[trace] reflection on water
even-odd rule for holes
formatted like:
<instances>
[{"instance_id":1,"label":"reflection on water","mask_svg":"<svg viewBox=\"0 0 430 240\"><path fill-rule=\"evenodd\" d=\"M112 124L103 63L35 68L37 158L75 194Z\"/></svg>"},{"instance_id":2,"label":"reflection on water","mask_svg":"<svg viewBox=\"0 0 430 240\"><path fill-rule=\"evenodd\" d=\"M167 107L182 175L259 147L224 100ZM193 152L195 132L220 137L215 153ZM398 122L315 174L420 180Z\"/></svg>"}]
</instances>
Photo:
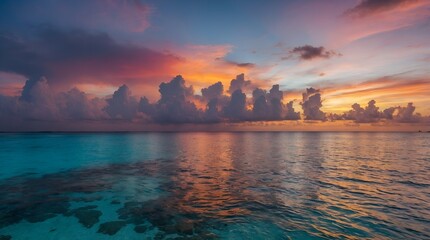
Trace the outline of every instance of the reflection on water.
<instances>
[{"instance_id":1,"label":"reflection on water","mask_svg":"<svg viewBox=\"0 0 430 240\"><path fill-rule=\"evenodd\" d=\"M0 135L0 174L0 235L21 239L41 236L45 239L73 239L77 236L88 239L104 239L108 234L114 239L140 239L143 235L155 239L172 238L287 239L334 238L421 239L430 238L430 136L423 134L394 133L176 133L161 134Z\"/></svg>"}]
</instances>

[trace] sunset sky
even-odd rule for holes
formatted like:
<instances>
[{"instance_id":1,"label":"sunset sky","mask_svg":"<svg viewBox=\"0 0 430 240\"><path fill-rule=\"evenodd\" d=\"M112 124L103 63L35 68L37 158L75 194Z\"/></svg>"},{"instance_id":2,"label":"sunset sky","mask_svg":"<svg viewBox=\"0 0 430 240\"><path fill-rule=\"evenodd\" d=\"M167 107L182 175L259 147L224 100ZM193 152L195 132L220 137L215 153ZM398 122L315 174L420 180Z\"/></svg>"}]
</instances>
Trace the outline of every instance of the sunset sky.
<instances>
[{"instance_id":1,"label":"sunset sky","mask_svg":"<svg viewBox=\"0 0 430 240\"><path fill-rule=\"evenodd\" d=\"M430 104L430 0L333 0L227 1L107 0L85 1L65 1L43 0L38 1L4 0L0 4L0 114L2 126L0 130L21 129L19 124L38 122L76 122L89 120L101 123L114 120L125 120L126 124L146 122L153 124L216 123L299 120L292 116L297 112L301 120L336 121L351 121L355 123L377 123L391 121L429 126ZM240 89L244 97L245 106L235 103L234 91ZM243 115L236 115L237 107L245 109ZM268 91L260 94L255 88ZM242 96L237 91L237 101ZM201 94L205 87L207 95ZM356 102L360 107L351 107Z\"/></svg>"}]
</instances>

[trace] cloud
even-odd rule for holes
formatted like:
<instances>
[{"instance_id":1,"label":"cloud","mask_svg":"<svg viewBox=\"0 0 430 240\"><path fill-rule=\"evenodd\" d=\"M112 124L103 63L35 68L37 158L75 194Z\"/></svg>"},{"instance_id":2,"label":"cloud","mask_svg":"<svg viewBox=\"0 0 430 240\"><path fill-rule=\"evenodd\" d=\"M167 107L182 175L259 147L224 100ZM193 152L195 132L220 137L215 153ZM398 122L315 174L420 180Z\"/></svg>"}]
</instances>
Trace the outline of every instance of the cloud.
<instances>
[{"instance_id":1,"label":"cloud","mask_svg":"<svg viewBox=\"0 0 430 240\"><path fill-rule=\"evenodd\" d=\"M376 107L376 102L375 100L371 100L366 107L367 108L363 108L357 103L355 103L351 106L352 108L345 116L346 119L353 120L358 123L364 123L377 122L379 121L381 117L381 113L379 111L379 107Z\"/></svg>"},{"instance_id":2,"label":"cloud","mask_svg":"<svg viewBox=\"0 0 430 240\"><path fill-rule=\"evenodd\" d=\"M219 105L219 99L214 98L214 99L209 100L204 117L205 117L205 121L209 123L220 122L222 119L221 113Z\"/></svg>"},{"instance_id":3,"label":"cloud","mask_svg":"<svg viewBox=\"0 0 430 240\"><path fill-rule=\"evenodd\" d=\"M345 113L343 118L349 120L353 120L357 123L373 123L378 122L382 119L391 120L395 122L404 123L416 123L425 120L419 113L414 113L415 110L415 106L413 106L413 103L409 103L404 107L399 106L395 107L390 107L379 112L379 107L376 106L376 100L371 100L365 108L360 107L360 105L356 103L351 106L353 108L349 112Z\"/></svg>"},{"instance_id":4,"label":"cloud","mask_svg":"<svg viewBox=\"0 0 430 240\"><path fill-rule=\"evenodd\" d=\"M220 82L218 82L206 88L201 89L202 95L206 100L218 99L223 95L224 89L223 84Z\"/></svg>"},{"instance_id":5,"label":"cloud","mask_svg":"<svg viewBox=\"0 0 430 240\"><path fill-rule=\"evenodd\" d=\"M1 130L6 130L13 126L15 130L24 129L41 129L36 126L69 126L87 121L103 124L114 122L118 124L159 124L165 126L169 124L187 124L226 123L234 122L238 123L264 121L293 120L301 119L300 113L295 111L292 100L284 104L285 95L278 85L273 85L269 91L256 87L252 93L252 99L248 99L246 94L240 89L235 90L231 95L223 95L223 84L218 82L202 90L202 96L195 95L193 87L188 85L182 76L178 75L169 82L164 82L159 85L160 99L152 104L147 98L143 97L138 101L127 85L121 85L110 97L104 98L92 97L76 88L63 92L55 92L50 86L48 79L44 78L32 79L27 80L20 96L6 96L0 95L0 116ZM353 104L351 110L341 115L333 113L326 113L321 110L322 102L320 90L313 88L308 88L302 95L302 104L304 120L322 121L331 120L351 120L357 123L395 122L402 123L427 123L429 118L416 113L412 102L403 107L399 106L389 107L382 111L376 105L376 101L372 100L363 108L357 103Z\"/></svg>"},{"instance_id":6,"label":"cloud","mask_svg":"<svg viewBox=\"0 0 430 240\"><path fill-rule=\"evenodd\" d=\"M230 102L224 107L224 115L229 119L234 121L238 121L246 119L248 115L248 112L246 108L246 95L242 92L243 91L239 88L232 93Z\"/></svg>"},{"instance_id":7,"label":"cloud","mask_svg":"<svg viewBox=\"0 0 430 240\"><path fill-rule=\"evenodd\" d=\"M149 115L154 122L165 124L166 123L193 123L202 121L202 113L191 100L194 96L194 91L192 86L186 87L185 81L181 75L178 75L169 82L160 84L159 90L161 97L159 101L153 105L148 105L145 100L141 100L140 107L143 110L145 114Z\"/></svg>"},{"instance_id":8,"label":"cloud","mask_svg":"<svg viewBox=\"0 0 430 240\"><path fill-rule=\"evenodd\" d=\"M4 72L0 71L0 94L8 95L11 96L15 96L20 94L22 90L22 83L23 83L28 79L23 76L18 74L8 72Z\"/></svg>"},{"instance_id":9,"label":"cloud","mask_svg":"<svg viewBox=\"0 0 430 240\"><path fill-rule=\"evenodd\" d=\"M305 120L319 120L323 121L327 120L327 119L324 112L319 109L322 107L322 103L320 91L316 89L312 88L307 88L305 92L302 95L302 103L301 103L303 111L305 118Z\"/></svg>"},{"instance_id":10,"label":"cloud","mask_svg":"<svg viewBox=\"0 0 430 240\"><path fill-rule=\"evenodd\" d=\"M413 106L413 103L408 103L406 107L397 107L397 114L393 116L393 119L398 122L407 123L413 123L418 122L421 120L422 116L419 114L414 114L415 108L415 106Z\"/></svg>"},{"instance_id":11,"label":"cloud","mask_svg":"<svg viewBox=\"0 0 430 240\"><path fill-rule=\"evenodd\" d=\"M266 97L267 91L263 89L259 88L257 88L253 90L252 95L254 102L260 97Z\"/></svg>"},{"instance_id":12,"label":"cloud","mask_svg":"<svg viewBox=\"0 0 430 240\"><path fill-rule=\"evenodd\" d=\"M237 90L243 90L251 86L251 81L249 80L245 80L245 76L242 72L242 74L237 75L235 79L232 79L230 84L228 92L232 94L234 92Z\"/></svg>"},{"instance_id":13,"label":"cloud","mask_svg":"<svg viewBox=\"0 0 430 240\"><path fill-rule=\"evenodd\" d=\"M246 63L236 63L235 65L239 67L246 68L254 68L256 65L254 63L250 63L248 62Z\"/></svg>"},{"instance_id":14,"label":"cloud","mask_svg":"<svg viewBox=\"0 0 430 240\"><path fill-rule=\"evenodd\" d=\"M136 116L138 105L137 100L131 95L131 91L129 89L126 85L123 85L117 89L114 93L112 97L106 100L108 105L106 106L105 110L111 118L116 119L123 119L132 120Z\"/></svg>"},{"instance_id":15,"label":"cloud","mask_svg":"<svg viewBox=\"0 0 430 240\"><path fill-rule=\"evenodd\" d=\"M221 110L223 106L225 106L230 99L227 96L223 95L224 92L224 88L222 82L218 82L206 88L204 88L201 90L203 98L207 101L205 116L205 121L208 122L220 122L223 118Z\"/></svg>"},{"instance_id":16,"label":"cloud","mask_svg":"<svg viewBox=\"0 0 430 240\"><path fill-rule=\"evenodd\" d=\"M347 111L349 109L344 107L345 103L352 103L357 102L362 103L366 103L373 99L378 100L378 104L382 108L386 108L393 107L394 103L399 102L409 102L413 98L414 103L422 111L429 112L430 110L428 103L430 96L427 89L430 89L430 80L426 78L408 78L392 76L385 77L359 83L352 84L348 83L337 84L324 88L324 96L326 96L326 100L324 102L324 110L338 113Z\"/></svg>"},{"instance_id":17,"label":"cloud","mask_svg":"<svg viewBox=\"0 0 430 240\"><path fill-rule=\"evenodd\" d=\"M105 18L102 18L109 21L109 18L113 20L111 26L118 28L116 29L126 28L133 32L142 32L148 28L150 24L148 19L153 9L148 5L143 3L139 0L108 0L102 8L102 14L100 14L105 16ZM101 22L98 23L101 24Z\"/></svg>"},{"instance_id":18,"label":"cloud","mask_svg":"<svg viewBox=\"0 0 430 240\"><path fill-rule=\"evenodd\" d=\"M305 45L303 46L295 47L294 49L290 51L290 54L295 55L296 55L302 60L310 60L318 58L330 58L334 56L340 56L342 55L332 50L326 50L323 46L317 47L316 47L309 45Z\"/></svg>"},{"instance_id":19,"label":"cloud","mask_svg":"<svg viewBox=\"0 0 430 240\"><path fill-rule=\"evenodd\" d=\"M252 114L253 120L264 120L268 121L273 120L279 120L283 119L284 111L284 104L282 103L283 95L283 91L279 91L279 85L273 85L268 94L266 90L258 88L255 89L252 94L254 102Z\"/></svg>"},{"instance_id":20,"label":"cloud","mask_svg":"<svg viewBox=\"0 0 430 240\"><path fill-rule=\"evenodd\" d=\"M161 97L159 101L161 103L167 103L177 101L184 101L189 97L193 96L194 92L193 88L192 86L186 87L185 85L185 81L181 75L179 75L174 78L168 83L164 83L164 82L160 84L159 91L161 95Z\"/></svg>"},{"instance_id":21,"label":"cloud","mask_svg":"<svg viewBox=\"0 0 430 240\"><path fill-rule=\"evenodd\" d=\"M115 40L109 35L102 32L68 28L65 30L53 25L37 25L24 34L17 34L9 32L0 32L0 72L8 72L26 78L38 78L42 76L47 77L53 89L63 90L76 87L89 93L96 94L100 96L108 94L115 87L125 83L132 88L134 92L142 94L144 90L150 88L155 91L162 81L179 72L185 74L189 83L199 89L206 87L210 83L221 81L228 91L228 84L233 74L240 72L256 76L260 74L259 70L250 63L236 63L214 60L218 58L223 59L233 48L229 45L188 45L177 48L170 46L168 50L154 50L137 43L122 42ZM11 90L1 90L13 86L8 82L1 82L0 87L0 92L11 92ZM146 93L149 99L154 100L157 96L153 90L151 94ZM264 85L263 80L256 85Z\"/></svg>"},{"instance_id":22,"label":"cloud","mask_svg":"<svg viewBox=\"0 0 430 240\"><path fill-rule=\"evenodd\" d=\"M21 95L19 98L21 105L22 110L25 109L27 110L23 113L25 118L33 119L38 120L54 120L58 118L58 109L56 104L55 97L51 90L47 80L45 77L38 79L31 79L27 80L25 84Z\"/></svg>"},{"instance_id":23,"label":"cloud","mask_svg":"<svg viewBox=\"0 0 430 240\"><path fill-rule=\"evenodd\" d=\"M275 84L275 86L274 84L270 90L269 89L268 97L270 100L275 99L277 99L282 100L283 98L283 91L280 90L280 88L279 84Z\"/></svg>"},{"instance_id":24,"label":"cloud","mask_svg":"<svg viewBox=\"0 0 430 240\"><path fill-rule=\"evenodd\" d=\"M91 98L85 93L76 88L74 88L66 92L58 94L57 103L60 115L65 119L80 120L94 120L107 119L108 117L104 110L106 105L107 104L105 100L98 98Z\"/></svg>"},{"instance_id":25,"label":"cloud","mask_svg":"<svg viewBox=\"0 0 430 240\"><path fill-rule=\"evenodd\" d=\"M284 111L284 104L283 104L281 99L277 98L269 98L270 100L270 116L269 120L281 120L283 119Z\"/></svg>"},{"instance_id":26,"label":"cloud","mask_svg":"<svg viewBox=\"0 0 430 240\"><path fill-rule=\"evenodd\" d=\"M55 122L67 120L100 120L107 119L107 114L102 110L106 104L105 100L94 98L91 99L84 93L75 88L68 91L56 94L50 87L46 78L43 77L38 79L30 79L25 82L21 96L16 97L6 96L1 96L0 101L0 115L3 120L11 122L16 120L37 121L51 121Z\"/></svg>"},{"instance_id":27,"label":"cloud","mask_svg":"<svg viewBox=\"0 0 430 240\"><path fill-rule=\"evenodd\" d=\"M266 98L266 93L264 90L260 89L256 89L253 91L253 95L254 103L252 112L253 114L253 118L257 120L265 120L270 117L270 106L267 101Z\"/></svg>"},{"instance_id":28,"label":"cloud","mask_svg":"<svg viewBox=\"0 0 430 240\"><path fill-rule=\"evenodd\" d=\"M285 119L288 120L300 120L300 114L299 112L295 112L295 110L293 106L294 101L291 101L286 104L286 114Z\"/></svg>"},{"instance_id":29,"label":"cloud","mask_svg":"<svg viewBox=\"0 0 430 240\"><path fill-rule=\"evenodd\" d=\"M34 103L38 103L46 105L47 103L51 102L52 94L49 87L47 79L43 77L39 79L31 79L27 80L23 88L20 98L20 100L27 102Z\"/></svg>"},{"instance_id":30,"label":"cloud","mask_svg":"<svg viewBox=\"0 0 430 240\"><path fill-rule=\"evenodd\" d=\"M0 58L0 71L13 72L23 75L29 78L37 78L41 76L46 76L52 85L64 84L69 85L91 81L95 83L103 83L118 84L126 80L129 82L145 80L150 81L150 77L158 76L164 72L170 72L172 65L181 61L177 56L159 52L141 46L121 44L115 41L108 35L104 33L92 33L79 29L64 31L51 26L44 26L36 28L36 34L34 38L24 38L14 35L4 33L0 34L0 50L2 54Z\"/></svg>"},{"instance_id":31,"label":"cloud","mask_svg":"<svg viewBox=\"0 0 430 240\"><path fill-rule=\"evenodd\" d=\"M223 57L218 57L214 60L222 61L226 64L232 66L242 68L248 68L248 69L256 67L256 64L248 62L239 62L228 60Z\"/></svg>"},{"instance_id":32,"label":"cloud","mask_svg":"<svg viewBox=\"0 0 430 240\"><path fill-rule=\"evenodd\" d=\"M66 1L62 1L40 0L36 2L32 1L26 1L25 4L15 1L4 0L0 4L0 14L4 15L14 21L19 17L19 22L38 24L49 22L54 22L60 26L75 27L84 27L88 29L101 29L105 31L111 30L119 32L142 32L147 29L150 25L149 19L154 9L149 5L140 0L100 0L96 1L76 0L72 2ZM11 9L13 13L11 16Z\"/></svg>"},{"instance_id":33,"label":"cloud","mask_svg":"<svg viewBox=\"0 0 430 240\"><path fill-rule=\"evenodd\" d=\"M383 118L389 119L393 119L393 115L396 110L396 107L390 107L388 108L383 110L382 114Z\"/></svg>"},{"instance_id":34,"label":"cloud","mask_svg":"<svg viewBox=\"0 0 430 240\"><path fill-rule=\"evenodd\" d=\"M362 0L359 4L352 8L347 10L345 13L345 15L353 17L363 17L387 11L398 8L405 8L416 4L421 1L417 0Z\"/></svg>"}]
</instances>

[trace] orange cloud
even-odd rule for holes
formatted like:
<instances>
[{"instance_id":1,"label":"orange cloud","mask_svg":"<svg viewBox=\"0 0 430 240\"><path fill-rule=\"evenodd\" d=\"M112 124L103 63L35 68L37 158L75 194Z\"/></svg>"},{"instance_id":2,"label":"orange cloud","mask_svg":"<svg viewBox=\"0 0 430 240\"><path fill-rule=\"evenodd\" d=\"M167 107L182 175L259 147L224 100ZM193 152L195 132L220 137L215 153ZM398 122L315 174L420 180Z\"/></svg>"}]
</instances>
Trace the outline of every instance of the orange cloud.
<instances>
[{"instance_id":1,"label":"orange cloud","mask_svg":"<svg viewBox=\"0 0 430 240\"><path fill-rule=\"evenodd\" d=\"M417 112L427 115L430 113L430 108L427 103L430 102L430 79L404 79L382 78L376 80L364 82L359 84L353 85L336 86L324 89L323 94L324 101L323 106L324 111L341 113L350 110L351 105L354 103L358 103L364 105L369 101L373 99L376 100L377 104L380 108L386 108L400 105L404 105L409 102L413 102L417 108Z\"/></svg>"},{"instance_id":2,"label":"orange cloud","mask_svg":"<svg viewBox=\"0 0 430 240\"><path fill-rule=\"evenodd\" d=\"M260 86L266 86L265 82L261 81L258 81L261 71L255 66L251 67L250 63L237 63L227 60L225 60L228 54L233 50L233 46L229 45L189 45L184 48L176 51L175 54L181 56L181 61L174 65L173 71L184 76L188 83L193 86L198 93L201 89L219 81L223 83L226 88L230 85L230 81L239 73L244 73L248 79L252 79L255 85Z\"/></svg>"}]
</instances>

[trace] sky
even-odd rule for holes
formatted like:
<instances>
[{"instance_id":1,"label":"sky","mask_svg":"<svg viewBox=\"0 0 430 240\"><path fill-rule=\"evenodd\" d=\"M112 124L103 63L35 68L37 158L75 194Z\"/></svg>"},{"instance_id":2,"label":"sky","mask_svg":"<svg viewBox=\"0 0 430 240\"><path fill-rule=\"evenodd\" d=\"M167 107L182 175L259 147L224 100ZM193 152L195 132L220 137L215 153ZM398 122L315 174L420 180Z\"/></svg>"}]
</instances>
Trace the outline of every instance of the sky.
<instances>
[{"instance_id":1,"label":"sky","mask_svg":"<svg viewBox=\"0 0 430 240\"><path fill-rule=\"evenodd\" d=\"M430 0L331 0L211 1L123 0L67 1L45 0L36 1L18 0L3 0L0 4L0 131L91 130L159 130L196 129L200 130L273 129L279 130L374 129L430 130Z\"/></svg>"}]
</instances>

